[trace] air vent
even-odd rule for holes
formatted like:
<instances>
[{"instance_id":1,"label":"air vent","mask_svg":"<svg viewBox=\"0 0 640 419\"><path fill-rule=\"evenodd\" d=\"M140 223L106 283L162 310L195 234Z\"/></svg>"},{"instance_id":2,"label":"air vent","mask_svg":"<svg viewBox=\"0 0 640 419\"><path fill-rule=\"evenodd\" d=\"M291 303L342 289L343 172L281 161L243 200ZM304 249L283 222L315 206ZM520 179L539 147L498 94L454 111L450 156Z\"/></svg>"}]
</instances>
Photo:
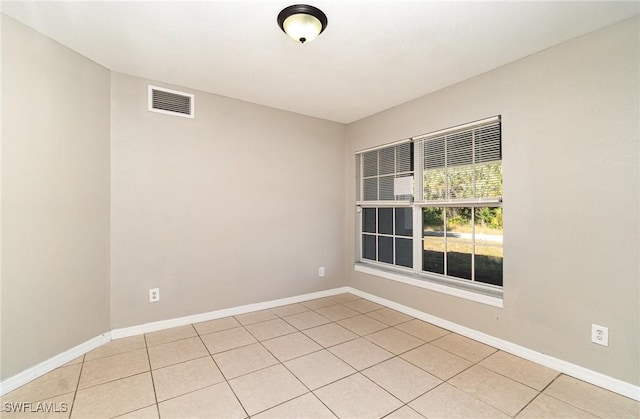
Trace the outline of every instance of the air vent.
<instances>
[{"instance_id":1,"label":"air vent","mask_svg":"<svg viewBox=\"0 0 640 419\"><path fill-rule=\"evenodd\" d=\"M192 118L194 117L194 104L195 100L193 94L181 92L149 85L148 90L148 97L149 111L162 113L177 116Z\"/></svg>"}]
</instances>

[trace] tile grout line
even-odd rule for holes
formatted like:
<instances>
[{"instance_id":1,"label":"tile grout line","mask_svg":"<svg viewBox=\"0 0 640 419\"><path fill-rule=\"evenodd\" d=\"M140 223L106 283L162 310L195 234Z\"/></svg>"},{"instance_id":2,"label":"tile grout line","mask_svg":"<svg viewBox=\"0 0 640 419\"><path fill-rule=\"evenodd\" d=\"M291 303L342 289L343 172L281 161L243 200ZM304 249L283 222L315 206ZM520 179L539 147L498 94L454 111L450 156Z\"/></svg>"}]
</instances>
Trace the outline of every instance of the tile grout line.
<instances>
[{"instance_id":1,"label":"tile grout line","mask_svg":"<svg viewBox=\"0 0 640 419\"><path fill-rule=\"evenodd\" d=\"M303 394L266 409L263 412L274 408L283 404L301 397L307 394L310 394L324 406L334 415L339 418L339 416L316 395L305 383L301 381L299 377L285 365L285 363L276 357L263 343L263 340L258 342L294 377L308 390L308 393ZM298 331L293 333L300 333L310 339L318 345L320 346L320 349L293 358L286 361L286 362L319 352L325 350L330 353L326 347L322 345L304 332L304 330L308 330L316 327L320 327L326 324L337 324L337 322L331 320L319 313L303 304L302 305L310 311L312 311L330 321L331 322L320 325L311 327L304 329L299 329L295 326L287 322ZM337 303L332 305L318 308L319 309L328 307L332 307L336 305L343 305L339 303ZM331 383L324 385L326 386L347 377L343 377L338 380L336 380ZM285 321L287 321L283 318L281 319ZM274 339L282 336L272 338ZM356 373L348 375L350 376ZM318 388L325 387L322 386Z\"/></svg>"},{"instance_id":2,"label":"tile grout line","mask_svg":"<svg viewBox=\"0 0 640 419\"><path fill-rule=\"evenodd\" d=\"M520 409L518 411L514 416L513 414L514 419L516 417L523 411L535 400L543 393L541 392L539 392Z\"/></svg>"},{"instance_id":3,"label":"tile grout line","mask_svg":"<svg viewBox=\"0 0 640 419\"><path fill-rule=\"evenodd\" d=\"M473 364L456 374L451 377L445 381L447 384L459 390L490 407L499 411L505 414L510 417L514 417L521 412L524 407L518 411L515 415L511 415L500 408L482 400L476 397L475 395L468 392L449 382L451 380L467 371L476 366L479 366L479 363L486 359L495 353L500 350L496 350L496 351L479 361ZM529 387L509 377L504 376L502 377L509 379L509 380L527 387ZM534 399L539 395L535 395L534 398L525 404L525 407ZM495 372L483 366L482 367L501 376L503 376ZM537 391L536 388L532 390ZM459 358L466 359L461 357ZM441 349L446 350L442 348Z\"/></svg>"},{"instance_id":4,"label":"tile grout line","mask_svg":"<svg viewBox=\"0 0 640 419\"><path fill-rule=\"evenodd\" d=\"M512 377L506 375L498 371L496 371L489 367L484 365L480 365L481 362L485 360L499 352L507 353L501 350L499 350L480 361L475 365L477 365L490 371L502 377L510 380L522 385L539 393L541 393L563 373L550 369L558 374L550 381L550 382L546 384L542 390L538 390L538 389L520 381ZM535 365L539 365L541 364L532 363ZM524 360L530 362L530 361Z\"/></svg>"},{"instance_id":5,"label":"tile grout line","mask_svg":"<svg viewBox=\"0 0 640 419\"><path fill-rule=\"evenodd\" d=\"M300 331L296 329L294 331L285 333L284 334L261 340L253 333L248 329L245 326L245 328L250 335L259 342L278 338L283 336L287 336L298 332ZM268 321L276 320L280 320L284 321L283 319L273 319ZM289 326L294 327L285 322L286 321L284 322ZM255 323L251 325L259 324L261 323ZM262 323L266 323L266 321L264 322L260 322Z\"/></svg>"},{"instance_id":6,"label":"tile grout line","mask_svg":"<svg viewBox=\"0 0 640 419\"><path fill-rule=\"evenodd\" d=\"M540 389L540 393L542 393L556 381L562 374L563 373L558 373L541 391Z\"/></svg>"},{"instance_id":7,"label":"tile grout line","mask_svg":"<svg viewBox=\"0 0 640 419\"><path fill-rule=\"evenodd\" d=\"M234 379L251 374L258 371L261 371L279 364L283 367L299 382L308 390L308 392L297 396L291 399L286 400L276 405L272 406L265 410L257 413L256 414L264 412L274 408L288 402L296 399L310 393L317 399L332 413L337 416L338 415L326 405L314 392L314 390L312 390L303 382L281 361L266 347L264 346L263 341L271 339L260 340L247 329L245 325L242 325L249 334L253 336L262 347L278 362L276 364L272 365L262 368L256 370L242 375L238 377L234 377ZM325 323L320 325L309 327L305 329L299 329L295 326L287 322L289 324L296 329L296 332L292 332L287 334L274 337L273 339L291 334L296 333L301 333L309 338L313 340L313 338L309 337L303 330L308 330L316 327L320 327L329 324L335 324L339 326L337 322L327 319L330 323ZM359 370L351 366L355 372L346 376L333 381L322 386L317 389L322 388L341 380L357 374L360 374L364 376ZM292 359L295 359L325 350L335 356L337 356L331 352L327 348L317 342L316 343L320 345L321 349L312 352L308 354L301 355ZM301 304L310 311L322 317L326 318L314 310ZM347 365L349 365L347 362L338 357L336 357ZM356 338L348 340L349 341L357 339L362 338L362 336L357 336ZM341 303L337 303L330 306L337 305ZM251 323L253 324L257 324L262 322ZM286 322L286 319L282 318L281 319ZM263 322L269 321L268 319ZM375 382L374 385L378 386ZM335 347L340 344L336 344ZM233 349L238 349L237 347ZM385 391L387 389L382 389ZM392 397L397 398L392 395ZM354 317L358 315L352 316ZM365 378L369 378L365 376ZM319 308L325 308L321 307ZM376 332L371 332L374 333ZM346 342L341 342L344 343ZM244 345L247 346L249 345Z\"/></svg>"},{"instance_id":8,"label":"tile grout line","mask_svg":"<svg viewBox=\"0 0 640 419\"><path fill-rule=\"evenodd\" d=\"M224 381L223 381L231 391L240 406L245 414L245 418L249 418L250 416L247 411L245 406L242 403L238 397L235 391L227 379L222 370L216 361L213 355L207 346L202 339L202 337L195 326L191 324L201 342L209 354L209 356L220 373ZM211 387L221 383L217 383L210 386L204 387L205 388ZM199 391L200 389L193 391ZM229 330L228 328L224 330ZM248 346L247 344L243 346ZM237 321L237 319L233 318Z\"/></svg>"},{"instance_id":9,"label":"tile grout line","mask_svg":"<svg viewBox=\"0 0 640 419\"><path fill-rule=\"evenodd\" d=\"M262 341L257 340L254 342L229 349L211 354L211 358L216 355L229 352L256 344L260 344L276 359L277 363L285 364L281 361L270 351L270 350L262 345ZM277 364L259 368L253 371L242 374L238 376L227 379L223 372L220 370L226 381L231 380L246 376L254 372L261 371ZM326 349L321 345L319 343L320 349L310 352L306 354L300 355L285 361L286 362L306 356L315 353L319 352ZM263 340L265 341L275 339L279 337L290 335L296 333L302 333L303 335L308 337L302 330L298 330L294 332L269 339ZM310 336L309 339L313 339ZM248 334L250 332L247 330ZM188 362L187 360L183 362ZM172 365L177 365L176 363ZM215 363L215 358L214 361Z\"/></svg>"},{"instance_id":10,"label":"tile grout line","mask_svg":"<svg viewBox=\"0 0 640 419\"><path fill-rule=\"evenodd\" d=\"M76 387L72 401L71 408L69 409L69 413L67 417L68 418L70 419L73 412L73 408L75 407L75 403L79 389L79 385L82 374L82 372L84 368L84 364L86 356L86 354L82 355L82 360L80 370L77 381L76 386Z\"/></svg>"},{"instance_id":11,"label":"tile grout line","mask_svg":"<svg viewBox=\"0 0 640 419\"><path fill-rule=\"evenodd\" d=\"M330 411L337 416L338 415L326 405L314 392L315 390L311 390L307 385L300 381L298 377L281 361L267 348L264 346L263 342L269 340L274 339L296 333L301 333L306 336L313 340L314 339L310 337L303 332L316 327L320 327L329 324L335 324L341 327L336 321L329 321L331 322L320 325L304 329L298 329L292 325L297 331L293 332L260 341L250 330L246 329L248 325L241 325L235 328L242 327L248 333L255 338L257 342L223 351L219 352L220 353L228 352L237 349L258 343L268 352L273 356L277 363L263 368L258 369L234 378L233 379L248 375L255 372L264 370L279 364L281 365L297 379L309 392L297 396L291 399L286 400L276 405L272 406L265 410L257 413L256 414L264 412L274 408L288 402L296 399L310 393L324 405ZM359 339L363 339L368 342L379 348L388 352L392 354L392 357L381 361L375 364L369 366L364 369L360 370L351 365L350 366L354 369L354 372L324 385L320 387L316 390L328 386L346 378L359 374L363 376L368 380L372 382L376 387L380 388L402 404L398 409L402 408L404 406L411 407L408 404L399 399L394 395L387 390L376 383L364 374L363 373L364 370L368 369L387 361L394 358L400 358L401 353L397 355L390 352L364 337L378 332L382 330L386 330L393 327L385 323L386 327L383 329L376 331L370 333L365 335L360 335L356 334L356 337L348 340L328 347L321 345L319 349L308 354L301 355L298 357L291 359L296 359L305 356L324 350L330 353L334 356L337 356L330 351L329 352L329 348L351 341ZM224 380L228 384L229 381L217 364L211 353L202 340L202 336L194 326L197 335L200 339L207 350L207 351L218 368L221 372ZM431 389L415 398L410 401L412 401L421 396L427 393L440 385L445 381L441 381L441 383L437 386ZM243 408L244 410L244 407L233 390L233 388L229 385L234 394L234 395ZM261 322L251 323L250 325L262 323L275 319L270 319ZM346 362L339 357L338 358L347 365L350 364ZM309 311L315 312L315 310L310 309ZM419 346L422 346L428 342L426 342ZM403 352L404 353L416 348ZM179 363L171 365L177 365L181 363ZM224 330L230 330L229 328ZM188 362L187 360L182 362ZM361 313L357 315L361 315ZM164 368L168 366L162 367Z\"/></svg>"},{"instance_id":12,"label":"tile grout line","mask_svg":"<svg viewBox=\"0 0 640 419\"><path fill-rule=\"evenodd\" d=\"M446 348L441 347L432 343L436 341L444 338L451 334L456 334L455 332L449 331L450 332L446 335L441 336L427 343L429 343L438 348L449 353L467 361L472 363L477 364L483 361L489 357L500 351L499 349L492 347L494 346L487 345L470 338L465 338L473 342L478 343L484 346L494 349L494 351L477 361L474 361L457 354L451 351ZM460 336L462 335L457 335Z\"/></svg>"},{"instance_id":13,"label":"tile grout line","mask_svg":"<svg viewBox=\"0 0 640 419\"><path fill-rule=\"evenodd\" d=\"M304 334L303 335L307 337L317 344L323 349L327 350L336 346L349 342L356 340L360 338L360 336L356 335L356 337L347 339L347 340L342 341L329 346L325 346L303 331L299 332ZM341 327L343 326L337 325ZM307 329L305 330L309 330L311 329ZM295 358L299 358L299 355L298 357ZM305 355L300 355L303 356Z\"/></svg>"},{"instance_id":14,"label":"tile grout line","mask_svg":"<svg viewBox=\"0 0 640 419\"><path fill-rule=\"evenodd\" d=\"M318 388L325 387L336 382L348 377L358 374L362 375L374 384L401 402L405 406L409 407L408 404L438 387L446 381L438 377L405 359L400 356L401 354L396 355L392 353L393 356L371 365L361 370L356 369L355 367L331 352L335 356L342 361L353 368L356 372L348 375ZM426 373L440 381L437 385L415 397L406 403L382 386L367 376L364 372L365 371L379 365L394 359L397 358L406 362ZM411 349L402 353L405 353L417 348ZM400 409L402 406L396 409L396 410ZM380 349L387 350L382 348Z\"/></svg>"},{"instance_id":15,"label":"tile grout line","mask_svg":"<svg viewBox=\"0 0 640 419\"><path fill-rule=\"evenodd\" d=\"M285 364L281 362L284 367L306 387L313 396L317 399L331 412L337 417L339 418L338 414L335 412L320 399L314 392L318 390L329 386L347 378L352 377L359 374L366 379L370 381L377 387L381 389L395 399L402 403L402 406L398 407L398 409L402 408L405 405L404 402L391 393L389 391L372 380L363 373L364 370L370 368L387 361L396 357L396 354L390 358L383 360L378 363L372 365L362 370L358 370L357 368L335 354L328 349L339 345L359 339L364 339L364 335L360 335L346 328L338 323L339 320L332 320L331 322L301 330L298 331L303 334L315 342L320 345L321 349L292 359L287 361L294 359L302 358L304 356L310 355L314 353L322 351L326 351L337 358L339 360L352 368L353 368L354 372L346 375L328 383L324 384L316 389L312 390L297 377L293 371L289 370ZM348 330L356 335L356 337L347 340L330 346L325 346L314 340L311 336L308 335L303 331L312 329L316 327L321 327L328 324L334 324L340 327L342 327ZM359 313L347 318L357 317L364 313ZM380 330L385 330L391 327L390 326ZM387 416L397 409L396 409L386 415ZM377 332L372 332L368 334L376 333ZM386 351L386 349L379 347L382 349ZM311 310L315 312L317 310ZM372 341L371 343L375 345ZM337 303L341 305L343 304ZM320 315L322 314L316 313ZM287 402L283 402L282 404Z\"/></svg>"},{"instance_id":16,"label":"tile grout line","mask_svg":"<svg viewBox=\"0 0 640 419\"><path fill-rule=\"evenodd\" d=\"M234 396L245 412L247 412L244 406L238 398L237 395L229 383L229 381L222 371L213 357L213 355L202 339L202 335L198 331L194 324L190 324L195 331L196 336L186 337L188 338L179 339L162 343L163 344L153 345L156 347L166 344L172 343L184 340L191 339L197 336L207 351L209 355L192 359L182 361L177 363L164 366L157 369L161 369L173 366L192 361L195 359L199 359L203 358L210 357L220 372L224 382L228 385L234 395ZM237 328L243 328L248 333L256 339L256 342L219 352L217 353L222 353L227 352L244 347L252 345L256 343L261 343L242 323L238 322L239 326L229 328L220 330L220 331L229 330ZM184 394L178 395L166 400L170 400L210 387L212 387L221 383L217 383L197 389L191 391ZM257 371L263 370L278 364L275 364L268 367L262 368L240 376L232 378L234 379L241 377ZM250 325L267 322L276 319L271 319L249 324ZM155 385L154 387L154 394L156 397L156 405L159 413L159 405L155 391ZM274 357L278 363L283 364L275 356ZM297 332L292 332L281 336L289 335ZM234 317L235 320L238 321L233 315L228 317ZM219 331L208 333L209 334L219 332ZM145 337L145 345L146 343L146 335ZM147 348L147 355L148 353L148 346ZM268 351L267 347L264 349Z\"/></svg>"},{"instance_id":17,"label":"tile grout line","mask_svg":"<svg viewBox=\"0 0 640 419\"><path fill-rule=\"evenodd\" d=\"M372 332L367 335L359 335L351 330L357 337L329 346L324 346L316 341L320 345L322 349L294 358L295 359L315 353L324 350L328 352L337 358L342 362L354 369L355 372L335 380L329 383L323 385L312 391L312 392L321 388L325 387L343 379L350 377L359 373L364 376L371 381L377 386L380 386L374 382L362 372L367 369L371 368L377 365L381 364L394 358L399 356L387 350L372 342L364 337L377 332ZM350 342L359 339L364 339L368 342L378 347L383 350L392 354L392 357L383 360L377 363L371 365L362 370L358 370L355 366L350 364L345 360L341 358L337 355L330 351L330 348ZM335 324L341 327L345 327L340 325L339 325L337 321L332 322L327 324ZM392 395L393 397L397 399L397 397L390 393L385 389L380 387L385 391ZM386 330L392 326L380 330ZM313 338L305 334L308 337L313 340ZM304 333L302 330L299 332ZM320 325L320 327L325 325ZM305 330L312 329L310 328Z\"/></svg>"},{"instance_id":18,"label":"tile grout line","mask_svg":"<svg viewBox=\"0 0 640 419\"><path fill-rule=\"evenodd\" d=\"M386 309L384 307L370 311L366 313L360 313L347 318L356 317L360 315L364 315L369 318L377 321L388 327L362 335L361 335L339 324L338 321L333 321L332 323L344 328L355 334L355 338L327 347L323 346L324 349L343 362L353 368L355 372L326 384L315 390L323 388L342 380L359 374L369 381L375 386L390 395L393 399L398 400L401 404L398 408L386 413L385 417L406 406L411 409L411 407L406 403L388 390L374 381L365 374L364 371L391 360L395 358L404 359L399 356L416 348L410 349L399 354L396 354L368 339L365 337L379 332L393 328L403 333L406 333L380 320L374 318L368 315L368 313ZM391 357L380 361L360 370L355 367L329 350L329 348L353 341L358 339L362 339L391 354ZM411 400L410 402L422 396L435 388L444 382L430 373L426 371L425 372L441 381L438 385L430 389ZM419 338L411 335L407 333L407 335L417 338L424 343L417 347L420 347L427 343ZM407 322L415 319L413 318L406 321ZM347 307L355 311L354 309ZM401 322L401 324L406 322ZM416 366L423 371L422 369Z\"/></svg>"},{"instance_id":19,"label":"tile grout line","mask_svg":"<svg viewBox=\"0 0 640 419\"><path fill-rule=\"evenodd\" d=\"M401 403L401 406L397 409L399 409L406 405L406 403L398 397L382 386L380 385L363 373L365 371L363 370L357 372L365 378L365 379L369 381L374 385L390 395L392 397L397 400ZM396 357L395 355L394 357L393 357L381 362L385 362L392 359ZM367 369L371 368L376 365L373 365L373 366L365 368ZM386 416L392 412L388 412ZM380 364L375 364L378 365Z\"/></svg>"},{"instance_id":20,"label":"tile grout line","mask_svg":"<svg viewBox=\"0 0 640 419\"><path fill-rule=\"evenodd\" d=\"M296 376L294 372L292 371L282 362L267 348L262 344L262 341L258 341L278 362L284 368L299 382L308 390L308 392L290 399L264 410L255 414L258 414L267 411L290 401L294 400L307 394L311 394L318 400L331 412L337 417L337 414L326 405L300 378ZM312 352L313 353L320 352L320 350Z\"/></svg>"},{"instance_id":21,"label":"tile grout line","mask_svg":"<svg viewBox=\"0 0 640 419\"><path fill-rule=\"evenodd\" d=\"M438 384L415 397L405 403L405 402L401 400L408 408L408 404L430 392L445 383L447 381L440 378L403 358L399 355L394 355L394 357L390 358L379 363L366 368L367 369L373 368L373 367L396 358L406 362L440 381ZM378 384L363 373L363 375L376 384L381 387L383 387ZM393 397L399 398L388 391ZM361 372L366 371L362 370Z\"/></svg>"},{"instance_id":22,"label":"tile grout line","mask_svg":"<svg viewBox=\"0 0 640 419\"><path fill-rule=\"evenodd\" d=\"M144 371L135 373L112 379L100 383L85 387L81 389L78 389L78 391L83 391L114 382L125 379L133 377L144 374L149 372L150 374L151 370L150 368L148 371Z\"/></svg>"},{"instance_id":23,"label":"tile grout line","mask_svg":"<svg viewBox=\"0 0 640 419\"><path fill-rule=\"evenodd\" d=\"M544 394L549 397L573 407L579 410L587 413L596 417L600 417L600 416L583 408L579 406L577 406L570 402L565 400L559 399L559 398L547 393L543 392L562 376L567 376L566 374L560 373L541 391L540 390L540 394ZM609 390L604 389L607 391Z\"/></svg>"},{"instance_id":24,"label":"tile grout line","mask_svg":"<svg viewBox=\"0 0 640 419\"><path fill-rule=\"evenodd\" d=\"M497 375L515 383L523 386L536 392L536 395L523 406L513 417L515 417L519 414L536 399L542 394L545 389L549 386L562 374L558 372L558 375L552 380L541 390L539 390L524 383L512 377L510 377L492 369L480 364L482 362L497 353L502 352L498 348L497 350L480 360L475 363L468 368L449 378L447 382L457 376L461 374L475 366L481 367ZM448 384L466 393L472 395L452 384ZM486 404L495 408L501 411L498 407L485 403ZM502 411L506 414L509 413ZM445 350L447 349L441 348L441 349Z\"/></svg>"},{"instance_id":25,"label":"tile grout line","mask_svg":"<svg viewBox=\"0 0 640 419\"><path fill-rule=\"evenodd\" d=\"M144 336L145 348L147 355L147 360L149 364L149 372L152 384L153 391L155 402L156 411L158 415L158 419L159 418L161 417L159 409L159 404L156 390L155 383L151 361L149 351L149 347L147 343L147 337L145 333Z\"/></svg>"},{"instance_id":26,"label":"tile grout line","mask_svg":"<svg viewBox=\"0 0 640 419\"><path fill-rule=\"evenodd\" d=\"M75 390L70 390L72 391L50 394L52 395L43 396L32 401L34 403L44 402L47 400L73 393L75 394ZM54 369L50 373L56 370L73 367L77 365L81 365L83 364L83 361L74 364L65 366L64 365ZM0 409L0 413L5 413L3 405ZM3 398L4 398L8 395L4 395ZM10 392L6 394L12 394ZM83 367L81 366L81 371ZM2 417L0 414L0 418ZM76 387L77 390L77 384ZM83 356L85 355L80 355Z\"/></svg>"}]
</instances>

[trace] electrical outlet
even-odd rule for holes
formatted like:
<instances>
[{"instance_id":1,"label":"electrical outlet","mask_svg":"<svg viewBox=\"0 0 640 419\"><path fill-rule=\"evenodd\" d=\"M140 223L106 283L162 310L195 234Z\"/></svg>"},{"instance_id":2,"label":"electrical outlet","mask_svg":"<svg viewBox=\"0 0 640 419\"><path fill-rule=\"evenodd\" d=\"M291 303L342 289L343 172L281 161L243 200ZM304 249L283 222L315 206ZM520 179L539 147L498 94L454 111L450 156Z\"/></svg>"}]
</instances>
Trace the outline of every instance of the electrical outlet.
<instances>
[{"instance_id":1,"label":"electrical outlet","mask_svg":"<svg viewBox=\"0 0 640 419\"><path fill-rule=\"evenodd\" d=\"M154 302L158 302L160 299L159 288L152 288L154 289L149 289L149 301L150 303Z\"/></svg>"},{"instance_id":2,"label":"electrical outlet","mask_svg":"<svg viewBox=\"0 0 640 419\"><path fill-rule=\"evenodd\" d=\"M318 276L320 277L324 277L325 275L325 268L323 267L319 267L318 272Z\"/></svg>"},{"instance_id":3,"label":"electrical outlet","mask_svg":"<svg viewBox=\"0 0 640 419\"><path fill-rule=\"evenodd\" d=\"M595 325L597 324L592 324L592 335L591 339L593 343L600 344L598 345L608 346L608 328L603 326Z\"/></svg>"}]
</instances>

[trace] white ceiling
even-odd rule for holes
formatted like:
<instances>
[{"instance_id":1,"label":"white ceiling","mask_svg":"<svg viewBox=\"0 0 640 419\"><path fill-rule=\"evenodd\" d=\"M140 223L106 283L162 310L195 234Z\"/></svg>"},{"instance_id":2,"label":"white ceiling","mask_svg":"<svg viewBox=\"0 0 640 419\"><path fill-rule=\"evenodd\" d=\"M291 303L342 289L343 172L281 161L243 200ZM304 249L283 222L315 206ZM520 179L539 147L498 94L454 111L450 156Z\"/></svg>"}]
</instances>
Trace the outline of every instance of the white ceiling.
<instances>
[{"instance_id":1,"label":"white ceiling","mask_svg":"<svg viewBox=\"0 0 640 419\"><path fill-rule=\"evenodd\" d=\"M497 2L308 0L328 15L328 28L318 39L302 46L283 34L275 22L278 11L299 0L222 0L194 2L178 1L76 1L2 1L3 12L112 70L338 122L349 123L485 72L575 37L639 14L640 2L580 1Z\"/></svg>"}]
</instances>

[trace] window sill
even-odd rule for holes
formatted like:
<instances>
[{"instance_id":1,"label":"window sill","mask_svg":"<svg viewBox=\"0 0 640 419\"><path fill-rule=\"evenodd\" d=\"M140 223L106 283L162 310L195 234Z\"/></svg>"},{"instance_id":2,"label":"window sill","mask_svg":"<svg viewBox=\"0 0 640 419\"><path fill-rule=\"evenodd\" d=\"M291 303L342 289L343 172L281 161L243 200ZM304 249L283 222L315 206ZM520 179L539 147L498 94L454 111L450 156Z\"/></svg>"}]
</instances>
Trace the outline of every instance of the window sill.
<instances>
[{"instance_id":1,"label":"window sill","mask_svg":"<svg viewBox=\"0 0 640 419\"><path fill-rule=\"evenodd\" d=\"M355 263L354 266L355 271L372 275L384 278L415 286L448 295L500 308L503 308L502 290L496 289L471 289L474 284L444 284L442 280L412 273L406 273L364 263Z\"/></svg>"}]
</instances>

